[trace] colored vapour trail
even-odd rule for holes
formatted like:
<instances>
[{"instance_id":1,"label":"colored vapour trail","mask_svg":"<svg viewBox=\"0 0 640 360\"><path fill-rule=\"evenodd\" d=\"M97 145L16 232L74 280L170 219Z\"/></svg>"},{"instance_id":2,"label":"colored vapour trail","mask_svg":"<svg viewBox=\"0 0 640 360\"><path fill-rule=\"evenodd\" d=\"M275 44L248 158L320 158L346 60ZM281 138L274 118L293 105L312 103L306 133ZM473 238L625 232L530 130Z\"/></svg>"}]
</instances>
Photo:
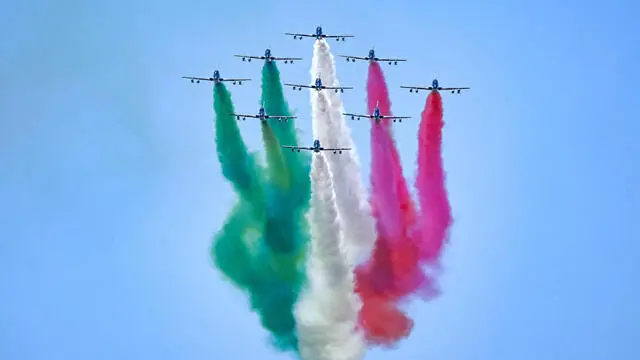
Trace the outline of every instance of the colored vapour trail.
<instances>
[{"instance_id":1,"label":"colored vapour trail","mask_svg":"<svg viewBox=\"0 0 640 360\"><path fill-rule=\"evenodd\" d=\"M354 237L357 227L361 228L360 236L366 236L366 228L362 228L361 201L366 206L366 198L359 176L360 172L354 150L336 154L330 152L313 154L311 175L312 201L309 216L311 239L310 253L307 268L308 283L297 304L296 313L298 328L300 356L306 360L359 360L363 358L367 345L357 325L359 310L359 303L354 290L353 267L351 263L362 240ZM339 98L331 104L327 91L311 91L311 99L313 134L325 147L336 147L338 142L341 147L353 147L349 133L340 114L342 105ZM329 71L333 63L324 40L315 42L311 74L313 80L318 72L327 76L323 81L334 82L334 72Z\"/></svg>"},{"instance_id":2,"label":"colored vapour trail","mask_svg":"<svg viewBox=\"0 0 640 360\"><path fill-rule=\"evenodd\" d=\"M287 166L284 159L280 145L270 125L266 122L261 122L261 129L267 164L267 174L268 182L273 185L278 189L282 191L289 191L291 177Z\"/></svg>"},{"instance_id":3,"label":"colored vapour trail","mask_svg":"<svg viewBox=\"0 0 640 360\"><path fill-rule=\"evenodd\" d=\"M308 226L305 215L308 210L311 188L309 175L310 167L310 156L306 153L282 151L281 145L298 145L294 118L284 122L269 120L269 124L263 124L262 129L264 142L271 173L277 178L288 178L285 182L288 186L271 186L267 196L267 212L264 233L265 248L269 254L269 267L279 275L278 284L282 289L278 297L270 298L271 306L281 309L280 315L271 317L279 322L280 333L288 336L275 338L281 342L275 344L282 349L297 349L297 337L295 329L294 309L301 287L305 280L304 266L309 239ZM278 68L273 62L265 62L262 72L262 96L261 101L268 115L287 116L292 115L284 96Z\"/></svg>"},{"instance_id":4,"label":"colored vapour trail","mask_svg":"<svg viewBox=\"0 0 640 360\"><path fill-rule=\"evenodd\" d=\"M268 165L265 170L256 164L256 156L248 153L240 134L237 122L233 116L234 110L230 94L222 83L214 86L214 108L216 116L216 145L224 176L230 181L239 196L239 200L221 230L216 234L212 248L212 256L216 265L234 285L248 293L252 307L258 314L264 328L270 332L273 345L280 350L297 350L297 340L293 311L304 277L303 267L308 236L303 231L304 202L295 200L290 195L292 172L297 169L289 167L281 151L277 135L268 124L262 124L263 137Z\"/></svg>"},{"instance_id":5,"label":"colored vapour trail","mask_svg":"<svg viewBox=\"0 0 640 360\"><path fill-rule=\"evenodd\" d=\"M265 214L264 194L263 187L264 177L260 168L257 164L257 156L248 151L242 139L237 123L232 115L234 108L230 94L224 84L220 83L214 85L213 95L214 111L216 115L215 128L215 136L218 158L222 168L222 173L231 184L239 196L239 200L222 228L215 236L211 251L216 265L223 273L231 281L238 287L247 289L256 276L252 268L253 260L251 248L257 237L261 235Z\"/></svg>"},{"instance_id":6,"label":"colored vapour trail","mask_svg":"<svg viewBox=\"0 0 640 360\"><path fill-rule=\"evenodd\" d=\"M288 242L280 241L272 246L275 251L282 252L298 252L304 249L308 241L308 227L305 216L309 206L310 192L310 181L309 174L311 161L308 153L302 152L282 151L281 145L299 146L295 125L295 119L290 119L285 122L270 119L269 124L278 142L277 151L282 157L289 174L289 188L284 191L280 191L277 197L278 202L271 202L274 206L268 209L271 218L277 218L283 221L270 221L267 225L267 231L288 234L273 237L279 239L288 238ZM290 116L291 113L283 93L279 70L274 62L265 62L262 71L262 96L261 101L268 115L279 116ZM269 158L269 151L267 147L267 155Z\"/></svg>"},{"instance_id":7,"label":"colored vapour trail","mask_svg":"<svg viewBox=\"0 0 640 360\"><path fill-rule=\"evenodd\" d=\"M259 213L264 207L264 200L263 185L265 178L262 170L257 161L257 154L250 153L243 141L238 124L233 115L235 111L230 94L223 83L214 84L214 111L216 115L215 128L215 139L218 156L223 175L229 180L240 197L251 202Z\"/></svg>"},{"instance_id":8,"label":"colored vapour trail","mask_svg":"<svg viewBox=\"0 0 640 360\"><path fill-rule=\"evenodd\" d=\"M402 175L393 170L396 164L392 155L392 149L396 147L391 141L387 127L383 124L379 123L374 123L371 128L372 160L371 168L372 200L378 234L391 241L394 240L398 241L403 238L405 226L402 216L401 202L397 189L397 177Z\"/></svg>"},{"instance_id":9,"label":"colored vapour trail","mask_svg":"<svg viewBox=\"0 0 640 360\"><path fill-rule=\"evenodd\" d=\"M445 173L443 169L441 150L442 146L443 110L441 94L437 91L432 91L428 96L422 113L419 134L418 173L415 184L420 199L421 213L419 225L420 241L420 257L437 267L444 245L448 240L448 230L452 223L451 209L445 185Z\"/></svg>"},{"instance_id":10,"label":"colored vapour trail","mask_svg":"<svg viewBox=\"0 0 640 360\"><path fill-rule=\"evenodd\" d=\"M384 119L379 122L372 120L371 128L372 164L371 177L372 189L371 200L378 233L378 237L371 259L356 269L357 290L363 300L363 307L360 314L360 322L370 342L375 344L392 345L408 335L412 329L413 323L399 307L400 302L410 295L430 291L430 283L421 268L421 260L418 253L419 247L416 236L416 211L404 177L399 155L392 137L389 121ZM372 113L377 104L382 115L391 115L391 105L383 73L378 63L373 61L369 67L367 86L368 112Z\"/></svg>"},{"instance_id":11,"label":"colored vapour trail","mask_svg":"<svg viewBox=\"0 0 640 360\"><path fill-rule=\"evenodd\" d=\"M312 197L309 218L311 225L312 244L307 265L308 283L300 298L296 308L296 315L299 338L299 353L304 360L361 360L366 350L366 344L357 329L358 303L354 294L353 273L341 248L342 227L337 207L330 171L323 152L313 155L311 175L312 183Z\"/></svg>"},{"instance_id":12,"label":"colored vapour trail","mask_svg":"<svg viewBox=\"0 0 640 360\"><path fill-rule=\"evenodd\" d=\"M306 212L309 205L310 191L310 180L309 176L311 160L309 155L305 152L300 152L283 151L283 157L286 165L290 172L291 182L291 195L295 198L295 202L301 206L301 210ZM274 62L266 62L262 71L262 97L261 101L267 114L271 115L286 116L292 115L284 96L279 70ZM296 123L295 119L291 119L285 122L279 122L276 120L269 120L272 129L280 145L298 146L299 144L295 125Z\"/></svg>"},{"instance_id":13,"label":"colored vapour trail","mask_svg":"<svg viewBox=\"0 0 640 360\"><path fill-rule=\"evenodd\" d=\"M344 245L348 260L352 265L368 258L376 238L374 222L372 218L366 191L360 175L361 171L357 151L346 122L342 115L344 107L339 93L328 90L319 92L311 91L312 121L314 136L326 147L344 147L352 149L339 155L331 155L326 158L332 175L339 215L343 220L342 224L345 240ZM315 41L310 75L313 82L319 73L322 81L327 86L339 86L334 59L326 40Z\"/></svg>"}]
</instances>

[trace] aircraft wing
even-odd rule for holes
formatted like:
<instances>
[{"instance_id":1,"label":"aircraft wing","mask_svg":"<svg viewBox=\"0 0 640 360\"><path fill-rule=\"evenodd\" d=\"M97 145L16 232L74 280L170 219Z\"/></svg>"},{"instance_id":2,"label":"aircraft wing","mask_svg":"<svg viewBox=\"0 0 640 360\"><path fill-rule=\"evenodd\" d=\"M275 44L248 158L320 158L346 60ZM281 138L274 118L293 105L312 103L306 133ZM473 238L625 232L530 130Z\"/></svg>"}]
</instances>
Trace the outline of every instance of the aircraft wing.
<instances>
[{"instance_id":1,"label":"aircraft wing","mask_svg":"<svg viewBox=\"0 0 640 360\"><path fill-rule=\"evenodd\" d=\"M227 82L231 81L232 82L251 81L251 79L241 78L230 79L228 78L220 78L219 81L223 81Z\"/></svg>"},{"instance_id":2,"label":"aircraft wing","mask_svg":"<svg viewBox=\"0 0 640 360\"><path fill-rule=\"evenodd\" d=\"M259 56L241 55L235 55L233 56L238 57L244 59L256 59L263 60L266 58L263 56Z\"/></svg>"},{"instance_id":3,"label":"aircraft wing","mask_svg":"<svg viewBox=\"0 0 640 360\"><path fill-rule=\"evenodd\" d=\"M232 114L233 116L243 118L259 118L259 116L258 115L250 114Z\"/></svg>"},{"instance_id":4,"label":"aircraft wing","mask_svg":"<svg viewBox=\"0 0 640 360\"><path fill-rule=\"evenodd\" d=\"M322 148L321 151L346 151L351 150L351 148Z\"/></svg>"},{"instance_id":5,"label":"aircraft wing","mask_svg":"<svg viewBox=\"0 0 640 360\"><path fill-rule=\"evenodd\" d=\"M281 145L281 147L294 150L313 150L313 148L309 147L290 146L286 145Z\"/></svg>"},{"instance_id":6,"label":"aircraft wing","mask_svg":"<svg viewBox=\"0 0 640 360\"><path fill-rule=\"evenodd\" d=\"M444 91L453 90L463 90L470 89L470 87L459 87L455 88L451 87L453 88L439 88L439 90L446 90Z\"/></svg>"},{"instance_id":7,"label":"aircraft wing","mask_svg":"<svg viewBox=\"0 0 640 360\"><path fill-rule=\"evenodd\" d=\"M383 115L379 117L383 119L408 119L412 117L408 116L385 116Z\"/></svg>"},{"instance_id":8,"label":"aircraft wing","mask_svg":"<svg viewBox=\"0 0 640 360\"><path fill-rule=\"evenodd\" d=\"M296 118L296 116L277 116L267 115L266 117L270 119L283 120L287 120Z\"/></svg>"},{"instance_id":9,"label":"aircraft wing","mask_svg":"<svg viewBox=\"0 0 640 360\"><path fill-rule=\"evenodd\" d=\"M356 36L350 35L323 35L324 38L353 38Z\"/></svg>"},{"instance_id":10,"label":"aircraft wing","mask_svg":"<svg viewBox=\"0 0 640 360\"><path fill-rule=\"evenodd\" d=\"M403 62L407 61L407 59L393 58L376 58L377 61L384 62Z\"/></svg>"},{"instance_id":11,"label":"aircraft wing","mask_svg":"<svg viewBox=\"0 0 640 360\"><path fill-rule=\"evenodd\" d=\"M349 89L353 89L353 87L345 87L337 86L339 87L325 86L323 84L322 89L339 90Z\"/></svg>"},{"instance_id":12,"label":"aircraft wing","mask_svg":"<svg viewBox=\"0 0 640 360\"><path fill-rule=\"evenodd\" d=\"M316 35L314 34L309 34L291 33L285 33L285 35L287 35L297 37L316 37Z\"/></svg>"},{"instance_id":13,"label":"aircraft wing","mask_svg":"<svg viewBox=\"0 0 640 360\"><path fill-rule=\"evenodd\" d=\"M371 115L357 114L347 113L343 113L343 115L348 116L350 116L352 118L370 118L373 116Z\"/></svg>"},{"instance_id":14,"label":"aircraft wing","mask_svg":"<svg viewBox=\"0 0 640 360\"><path fill-rule=\"evenodd\" d=\"M342 57L348 59L367 60L370 60L366 57L354 56L339 55L337 55L340 57Z\"/></svg>"},{"instance_id":15,"label":"aircraft wing","mask_svg":"<svg viewBox=\"0 0 640 360\"><path fill-rule=\"evenodd\" d=\"M413 90L433 90L433 87L429 86L430 87L411 86L399 86L402 88Z\"/></svg>"},{"instance_id":16,"label":"aircraft wing","mask_svg":"<svg viewBox=\"0 0 640 360\"><path fill-rule=\"evenodd\" d=\"M213 78L208 78L192 77L183 77L185 76L181 77L184 79L195 80L209 81L213 81Z\"/></svg>"},{"instance_id":17,"label":"aircraft wing","mask_svg":"<svg viewBox=\"0 0 640 360\"><path fill-rule=\"evenodd\" d=\"M281 61L287 61L302 60L302 58L283 57L282 57L271 57L272 60Z\"/></svg>"},{"instance_id":18,"label":"aircraft wing","mask_svg":"<svg viewBox=\"0 0 640 360\"><path fill-rule=\"evenodd\" d=\"M283 84L286 86L290 86L298 88L315 88L315 86L311 85L292 84L287 83Z\"/></svg>"}]
</instances>

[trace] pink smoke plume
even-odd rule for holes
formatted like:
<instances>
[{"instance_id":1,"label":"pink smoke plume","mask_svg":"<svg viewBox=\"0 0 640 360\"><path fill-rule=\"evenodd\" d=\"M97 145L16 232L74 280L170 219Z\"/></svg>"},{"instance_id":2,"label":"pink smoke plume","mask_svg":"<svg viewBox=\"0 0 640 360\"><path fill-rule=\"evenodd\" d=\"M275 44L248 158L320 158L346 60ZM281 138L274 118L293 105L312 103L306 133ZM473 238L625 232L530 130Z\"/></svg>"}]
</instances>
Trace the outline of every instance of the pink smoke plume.
<instances>
[{"instance_id":1,"label":"pink smoke plume","mask_svg":"<svg viewBox=\"0 0 640 360\"><path fill-rule=\"evenodd\" d=\"M422 113L419 134L418 173L415 184L420 200L421 212L419 226L421 236L420 243L420 257L436 267L444 245L448 240L448 230L452 222L451 208L445 186L445 173L443 169L441 150L442 144L443 112L442 99L439 91L432 91L428 96Z\"/></svg>"},{"instance_id":2,"label":"pink smoke plume","mask_svg":"<svg viewBox=\"0 0 640 360\"><path fill-rule=\"evenodd\" d=\"M377 226L378 234L390 239L396 239L401 237L404 229L400 200L396 190L396 184L395 173L388 170L395 167L394 161L390 148L394 147L389 141L388 133L384 127L380 126L373 126L371 130L371 143L377 145L372 147L371 181L373 189L380 189L372 194L372 200L375 204L375 212L377 220Z\"/></svg>"},{"instance_id":3,"label":"pink smoke plume","mask_svg":"<svg viewBox=\"0 0 640 360\"><path fill-rule=\"evenodd\" d=\"M426 277L421 268L421 245L416 241L422 237L416 232L417 223L416 211L404 177L399 155L391 135L389 121L382 119L379 124L373 119L371 132L372 160L371 176L372 188L371 202L378 232L378 237L371 260L356 269L356 290L364 303L360 315L360 323L369 342L375 344L392 345L408 335L414 324L399 307L400 302L412 294L433 295L435 291L430 280ZM382 72L377 62L370 64L367 86L368 110L371 114L377 104L382 115L391 115L389 95ZM388 199L395 197L395 202Z\"/></svg>"}]
</instances>

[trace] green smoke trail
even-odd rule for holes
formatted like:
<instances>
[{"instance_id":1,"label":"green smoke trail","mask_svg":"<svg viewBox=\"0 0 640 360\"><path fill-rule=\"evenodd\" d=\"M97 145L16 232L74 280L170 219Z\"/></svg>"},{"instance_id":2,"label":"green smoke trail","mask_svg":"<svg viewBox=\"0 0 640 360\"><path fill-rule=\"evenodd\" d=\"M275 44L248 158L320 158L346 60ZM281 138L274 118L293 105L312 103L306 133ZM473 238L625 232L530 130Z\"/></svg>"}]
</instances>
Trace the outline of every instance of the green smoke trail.
<instances>
[{"instance_id":1,"label":"green smoke trail","mask_svg":"<svg viewBox=\"0 0 640 360\"><path fill-rule=\"evenodd\" d=\"M215 264L229 280L237 286L248 291L255 282L254 260L263 230L265 218L265 211L264 178L263 171L256 162L256 155L249 153L242 139L237 122L233 116L234 108L230 94L223 83L219 83L214 86L215 139L219 161L221 165L223 174L232 184L240 198L223 227L215 236L212 248L212 257Z\"/></svg>"},{"instance_id":2,"label":"green smoke trail","mask_svg":"<svg viewBox=\"0 0 640 360\"><path fill-rule=\"evenodd\" d=\"M283 214L290 212L289 218L297 219L297 232L299 236L296 244L286 244L281 242L279 248L291 250L297 247L305 247L309 240L309 228L304 217L309 207L311 185L309 176L311 161L309 154L302 152L283 151L283 156L289 172L291 188L287 194L282 194L287 198L285 207L281 206L277 209ZM291 112L285 99L278 69L274 62L265 62L262 71L262 96L261 100L267 114L279 116L290 116ZM272 121L271 125L276 136L281 145L299 146L294 118L285 122ZM274 227L286 225L279 222L267 224L265 231L279 231ZM293 237L290 241L297 241Z\"/></svg>"},{"instance_id":3,"label":"green smoke trail","mask_svg":"<svg viewBox=\"0 0 640 360\"><path fill-rule=\"evenodd\" d=\"M262 326L271 333L273 345L280 350L292 350L297 351L297 339L295 331L295 322L292 309L297 299L302 281L300 269L304 262L304 253L283 255L275 254L265 246L261 231L263 224L256 222L252 215L252 205L245 201L241 201L236 204L223 228L216 234L212 251L212 256L216 265L234 285L248 293L251 306L259 315Z\"/></svg>"},{"instance_id":4,"label":"green smoke trail","mask_svg":"<svg viewBox=\"0 0 640 360\"><path fill-rule=\"evenodd\" d=\"M274 130L266 123L262 127L268 166L266 171L256 164L255 156L249 153L242 140L237 123L232 115L234 111L230 95L223 85L219 83L214 90L214 108L216 115L216 144L224 175L232 184L241 197L223 227L215 236L211 254L215 264L234 285L248 292L252 308L259 314L262 325L272 334L273 345L281 350L297 350L297 341L293 311L304 280L304 266L308 237L305 215L308 205L310 187L308 173L309 157L298 153L283 155L279 144L288 139L296 139L293 123L284 128L277 124ZM282 109L283 116L289 113L282 91L278 72L275 68L275 76L263 80L263 97L267 113L272 113L267 106ZM274 88L275 96L268 93Z\"/></svg>"},{"instance_id":5,"label":"green smoke trail","mask_svg":"<svg viewBox=\"0 0 640 360\"><path fill-rule=\"evenodd\" d=\"M283 191L267 201L267 216L268 220L265 226L265 241L272 251L281 254L298 254L305 249L309 239L305 215L309 207L310 191L310 157L305 153L284 151L282 155L289 172L291 187L287 191ZM284 97L279 70L274 62L265 62L262 71L262 96L261 101L267 114L278 116L288 116L292 114ZM295 126L295 121L292 119L286 122L272 121L270 125L276 137L280 144L298 146L298 141Z\"/></svg>"},{"instance_id":6,"label":"green smoke trail","mask_svg":"<svg viewBox=\"0 0 640 360\"><path fill-rule=\"evenodd\" d=\"M290 172L293 196L297 204L307 209L309 204L311 185L309 176L311 160L309 154L289 151L284 151L283 155ZM283 116L290 116L291 112L285 99L280 77L280 73L274 62L266 62L262 71L262 102L267 114ZM281 145L299 146L299 142L297 136L295 125L296 121L293 119L282 123L271 123L275 134Z\"/></svg>"},{"instance_id":7,"label":"green smoke trail","mask_svg":"<svg viewBox=\"0 0 640 360\"><path fill-rule=\"evenodd\" d=\"M282 190L287 190L290 186L290 175L283 156L280 145L270 125L266 122L261 122L261 127L263 140L267 161L267 177L269 182Z\"/></svg>"},{"instance_id":8,"label":"green smoke trail","mask_svg":"<svg viewBox=\"0 0 640 360\"><path fill-rule=\"evenodd\" d=\"M257 154L251 154L243 142L237 122L232 114L235 112L230 93L222 82L214 85L214 110L216 115L215 126L215 139L219 161L221 165L223 174L232 184L241 197L253 204L256 211L260 211L264 206L263 184L265 179L262 169L257 164Z\"/></svg>"},{"instance_id":9,"label":"green smoke trail","mask_svg":"<svg viewBox=\"0 0 640 360\"><path fill-rule=\"evenodd\" d=\"M295 121L290 120L286 122L272 122L267 126L263 126L263 137L268 158L274 159L270 164L277 164L276 157L283 160L287 170L283 175L288 176L288 188L272 186L269 190L266 202L266 219L263 236L267 257L265 266L277 274L279 282L270 284L274 289L280 289L279 309L284 317L272 317L273 320L280 321L281 329L290 335L289 337L276 337L275 345L282 349L297 349L297 338L293 312L300 291L305 280L304 264L309 237L308 227L305 216L309 206L310 192L310 157L305 153L282 151L280 145L298 145L295 125ZM285 116L291 115L283 93L278 70L274 62L266 62L262 71L262 103L267 114ZM279 170L270 167L270 172Z\"/></svg>"},{"instance_id":10,"label":"green smoke trail","mask_svg":"<svg viewBox=\"0 0 640 360\"><path fill-rule=\"evenodd\" d=\"M236 286L246 291L250 292L250 288L257 283L258 274L254 266L255 259L260 239L262 235L262 228L263 224L252 217L252 205L246 201L241 200L235 206L227 220L220 231L215 235L211 253L214 263L229 280Z\"/></svg>"},{"instance_id":11,"label":"green smoke trail","mask_svg":"<svg viewBox=\"0 0 640 360\"><path fill-rule=\"evenodd\" d=\"M261 101L267 114L278 116L287 116L291 115L288 105L284 97L279 71L274 62L265 62L262 71L262 96ZM290 120L285 123L272 123L276 136L282 145L290 145L297 146L298 142L294 120ZM303 160L298 157L302 163L308 161L310 167L310 160ZM307 172L306 177L310 174Z\"/></svg>"}]
</instances>

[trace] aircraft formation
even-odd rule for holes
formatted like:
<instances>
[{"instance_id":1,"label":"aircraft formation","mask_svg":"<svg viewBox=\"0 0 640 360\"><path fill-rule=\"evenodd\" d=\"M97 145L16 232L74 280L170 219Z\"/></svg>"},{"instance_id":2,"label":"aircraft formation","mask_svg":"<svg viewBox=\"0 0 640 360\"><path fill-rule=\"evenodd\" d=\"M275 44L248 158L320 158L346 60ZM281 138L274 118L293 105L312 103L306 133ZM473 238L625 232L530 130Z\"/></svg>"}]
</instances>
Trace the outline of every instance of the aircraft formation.
<instances>
[{"instance_id":1,"label":"aircraft formation","mask_svg":"<svg viewBox=\"0 0 640 360\"><path fill-rule=\"evenodd\" d=\"M304 84L284 83L284 85L300 91L304 88L317 91L332 90L336 93L353 89L353 87L343 86L326 86L322 82L318 73L315 80L312 84ZM345 58L347 62L354 62L358 60L372 62L385 62L391 65L398 65L398 62L406 62L408 59L396 58L383 58L377 57L375 49L371 48L366 56L337 55L341 58ZM344 42L348 38L354 38L354 35L329 35L324 33L321 26L317 26L315 32L311 34L297 33L285 33L285 35L291 36L295 39L311 38L316 40L331 39ZM287 65L303 59L295 57L276 57L272 55L271 49L267 48L262 56L246 55L238 54L233 56L243 59L242 61L262 60L266 62L282 61ZM409 89L409 93L417 93L421 90L430 91L449 91L453 94L460 94L462 90L467 90L471 87L441 87L437 79L433 79L430 86L400 86L400 88ZM252 80L248 78L222 78L219 71L215 69L211 78L182 76L192 83L200 83L200 81L207 81L215 83L228 82L234 85L240 85L244 82ZM342 113L352 120L359 120L363 118L373 119L377 122L383 119L401 122L411 116L389 116L381 114L377 104L372 114L364 114ZM273 119L283 122L296 118L295 116L286 116L266 114L263 106L258 109L258 114L232 114L238 120L246 120L246 118L254 118L264 122L269 119ZM291 151L312 151L316 153L323 151L331 151L335 153L351 150L350 148L325 148L321 146L320 141L316 139L311 147L305 147L282 145L283 148L291 149Z\"/></svg>"}]
</instances>

